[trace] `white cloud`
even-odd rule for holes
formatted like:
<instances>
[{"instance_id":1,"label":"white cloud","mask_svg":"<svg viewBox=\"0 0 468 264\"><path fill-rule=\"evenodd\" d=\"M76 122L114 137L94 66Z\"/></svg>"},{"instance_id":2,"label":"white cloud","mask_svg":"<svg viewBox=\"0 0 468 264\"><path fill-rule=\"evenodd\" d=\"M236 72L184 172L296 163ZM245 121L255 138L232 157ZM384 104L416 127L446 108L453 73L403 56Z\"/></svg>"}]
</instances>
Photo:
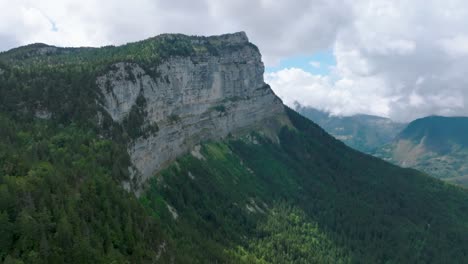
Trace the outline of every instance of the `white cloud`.
<instances>
[{"instance_id":1,"label":"white cloud","mask_svg":"<svg viewBox=\"0 0 468 264\"><path fill-rule=\"evenodd\" d=\"M468 54L468 36L466 35L457 35L457 36L449 38L441 39L440 42L440 46L441 44L443 50L448 54L455 57L463 56L467 56Z\"/></svg>"},{"instance_id":2,"label":"white cloud","mask_svg":"<svg viewBox=\"0 0 468 264\"><path fill-rule=\"evenodd\" d=\"M440 1L436 0L297 0L293 2L285 0L171 0L135 0L130 2L121 0L40 0L0 0L0 50L34 42L43 42L55 45L70 46L121 44L168 32L203 35L218 34L245 30L251 41L258 45L268 66L276 65L280 59L300 55L311 55L315 52L332 49L336 62L329 76L317 76L298 69L287 69L265 76L276 92L288 102L296 98L304 103L341 114L366 113L385 115L398 120L408 120L430 114L468 115L468 59L468 2L461 0Z\"/></svg>"},{"instance_id":3,"label":"white cloud","mask_svg":"<svg viewBox=\"0 0 468 264\"><path fill-rule=\"evenodd\" d=\"M448 115L468 115L467 101L468 97L468 59L468 27L468 1L440 1L434 0L426 1L418 0L410 1L361 0L353 2L354 21L340 29L334 42L333 49L337 64L325 85L322 79L293 75L286 69L282 74L274 73L269 76L273 88L290 102L294 98L304 104L331 111L336 114L368 113L388 116L394 119L408 121L415 118L433 114ZM314 90L314 97L299 95L298 88L308 92L310 87L320 87L320 91ZM285 85L281 78L289 79L288 91L278 85ZM288 78L283 76L289 72Z\"/></svg>"},{"instance_id":4,"label":"white cloud","mask_svg":"<svg viewBox=\"0 0 468 264\"><path fill-rule=\"evenodd\" d=\"M378 79L344 79L335 80L329 76L315 75L298 68L289 68L277 72L269 73L265 75L266 82L270 84L278 96L282 98L284 103L292 107L295 101L305 105L311 105L319 109L338 115L347 115L355 113L366 112L370 111L375 114L382 115L388 114L388 98L383 98L372 92L372 87L381 85ZM356 87L367 87L368 91L363 92L363 90Z\"/></svg>"},{"instance_id":5,"label":"white cloud","mask_svg":"<svg viewBox=\"0 0 468 264\"><path fill-rule=\"evenodd\" d=\"M273 1L269 0L174 0L170 1L158 0L136 0L132 1L116 0L39 0L0 0L0 8L3 12L0 18L0 50L35 42L41 42L62 46L80 46L84 45L97 46L112 44L119 44L151 37L163 33L180 33L202 35L220 34L229 32L246 31L252 42L256 43L262 51L266 63L270 65L277 64L279 59L291 56L311 53L329 47L333 42L339 28L351 20L350 14L343 8L348 5L345 0L296 0L294 4L286 0ZM57 31L53 31L51 22L55 23Z\"/></svg>"}]
</instances>

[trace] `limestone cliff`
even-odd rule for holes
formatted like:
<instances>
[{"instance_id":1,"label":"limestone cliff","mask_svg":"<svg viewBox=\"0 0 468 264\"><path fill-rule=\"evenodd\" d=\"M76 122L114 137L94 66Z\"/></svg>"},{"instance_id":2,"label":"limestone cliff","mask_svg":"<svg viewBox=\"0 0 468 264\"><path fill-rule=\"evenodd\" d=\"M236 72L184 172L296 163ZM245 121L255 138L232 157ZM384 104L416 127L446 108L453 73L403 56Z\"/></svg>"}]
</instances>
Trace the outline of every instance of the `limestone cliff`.
<instances>
[{"instance_id":1,"label":"limestone cliff","mask_svg":"<svg viewBox=\"0 0 468 264\"><path fill-rule=\"evenodd\" d=\"M208 47L214 42L223 44L226 48L220 49L215 53L198 53L187 56L171 56L152 68L157 73L155 77L137 63L121 62L114 64L108 72L98 77L97 83L104 97L101 103L115 122L123 122L133 108L141 102L145 115L142 127L157 126L158 130L135 139L129 144L128 151L135 168L138 182L143 182L166 164L203 141L225 137L229 134L252 128L263 122L281 117L284 111L282 102L263 80L264 67L258 49L249 42L244 32L207 38L194 37L190 41L199 48ZM163 35L165 39L173 35ZM237 48L228 48L233 44Z\"/></svg>"}]
</instances>

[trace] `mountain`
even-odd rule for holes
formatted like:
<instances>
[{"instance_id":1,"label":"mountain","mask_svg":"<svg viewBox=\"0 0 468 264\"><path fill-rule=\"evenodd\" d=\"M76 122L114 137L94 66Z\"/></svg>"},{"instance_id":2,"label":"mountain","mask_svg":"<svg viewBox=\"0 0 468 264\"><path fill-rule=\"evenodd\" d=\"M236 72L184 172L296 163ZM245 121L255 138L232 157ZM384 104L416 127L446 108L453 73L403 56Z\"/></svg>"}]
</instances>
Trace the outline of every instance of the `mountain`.
<instances>
[{"instance_id":1,"label":"mountain","mask_svg":"<svg viewBox=\"0 0 468 264\"><path fill-rule=\"evenodd\" d=\"M333 116L328 113L310 107L306 107L296 104L295 110L321 126L329 133L349 146L360 151L379 157L400 166L418 169L427 173L432 176L462 185L468 186L468 148L468 137L468 122L466 117L448 117L432 116L416 120L407 125L403 123L398 123L386 118L368 115L356 115L343 117L339 116Z\"/></svg>"},{"instance_id":2,"label":"mountain","mask_svg":"<svg viewBox=\"0 0 468 264\"><path fill-rule=\"evenodd\" d=\"M413 121L396 137L395 141L383 147L375 154L390 161L405 167L412 167L426 172L436 177L441 178L465 185L468 183L468 145L468 117L452 117L430 116Z\"/></svg>"},{"instance_id":3,"label":"mountain","mask_svg":"<svg viewBox=\"0 0 468 264\"><path fill-rule=\"evenodd\" d=\"M415 170L401 168L348 147L328 134L317 125L282 104L263 80L263 65L259 51L243 33L204 37L167 34L117 47L87 48L59 48L37 43L0 54L0 257L4 263L444 263L464 263L468 258L468 191L433 178Z\"/></svg>"},{"instance_id":4,"label":"mountain","mask_svg":"<svg viewBox=\"0 0 468 264\"><path fill-rule=\"evenodd\" d=\"M349 146L365 153L371 153L383 145L391 142L405 126L407 124L395 122L387 118L369 115L359 114L351 116L334 116L329 113L324 112L311 107L301 106L300 104L296 104L294 109L299 113L316 123L336 138L342 141Z\"/></svg>"}]
</instances>

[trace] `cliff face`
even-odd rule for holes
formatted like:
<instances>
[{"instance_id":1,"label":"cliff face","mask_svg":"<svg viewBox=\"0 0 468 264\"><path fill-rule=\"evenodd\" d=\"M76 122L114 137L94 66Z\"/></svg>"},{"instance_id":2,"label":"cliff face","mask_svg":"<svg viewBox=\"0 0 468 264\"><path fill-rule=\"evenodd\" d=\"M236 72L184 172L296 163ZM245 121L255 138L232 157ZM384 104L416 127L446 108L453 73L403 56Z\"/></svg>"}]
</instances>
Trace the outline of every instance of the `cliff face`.
<instances>
[{"instance_id":1,"label":"cliff face","mask_svg":"<svg viewBox=\"0 0 468 264\"><path fill-rule=\"evenodd\" d=\"M138 64L122 62L114 64L111 70L98 78L97 83L103 95L103 106L115 122L123 122L129 115L133 107L141 107L145 115L142 127L158 127L157 132L136 138L127 148L137 172L133 175L141 175L138 180L142 182L159 170L168 162L191 149L202 141L221 138L233 133L254 127L261 122L282 116L284 109L281 101L263 80L264 67L258 49L249 42L244 32L216 37L214 41L236 44L236 49L223 49L215 55L206 53L184 57L172 57L155 66L158 78L153 77ZM192 40L197 45L203 47L208 40L197 38Z\"/></svg>"}]
</instances>

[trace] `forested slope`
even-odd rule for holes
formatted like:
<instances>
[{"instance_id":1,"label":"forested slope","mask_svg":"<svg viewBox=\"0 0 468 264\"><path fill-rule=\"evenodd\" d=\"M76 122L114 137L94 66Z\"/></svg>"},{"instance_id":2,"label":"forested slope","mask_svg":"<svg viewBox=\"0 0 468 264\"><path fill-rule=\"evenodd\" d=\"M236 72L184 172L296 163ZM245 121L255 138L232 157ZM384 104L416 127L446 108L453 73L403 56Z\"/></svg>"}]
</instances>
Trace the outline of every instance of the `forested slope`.
<instances>
[{"instance_id":1,"label":"forested slope","mask_svg":"<svg viewBox=\"0 0 468 264\"><path fill-rule=\"evenodd\" d=\"M204 141L189 152L168 163L136 192L129 191L128 184L133 168L127 148L137 138L144 138L159 131L157 126L144 127L145 102L137 103L119 124L102 108L103 94L97 87L96 78L121 61L137 63L154 79L161 78L155 68L166 59L234 51L252 44L232 45L213 37L204 45L196 44L207 38L170 35L118 47L62 49L40 44L23 47L0 54L0 261L7 263L341 263L447 263L466 263L468 251L468 194L466 190L441 182L415 170L403 169L346 147L312 122L289 109L280 116L287 119L281 128L259 120L255 128L214 140ZM225 114L230 108L221 108L202 117L211 118ZM234 105L240 98L229 98Z\"/></svg>"},{"instance_id":2,"label":"forested slope","mask_svg":"<svg viewBox=\"0 0 468 264\"><path fill-rule=\"evenodd\" d=\"M403 169L380 160L353 150L333 138L316 125L288 109L289 116L296 129L285 128L278 134L279 144L255 133L240 139L235 138L203 145L199 155L188 155L179 159L169 168L153 179L149 188L141 201L166 223L164 228L174 237L180 260L201 263L205 260L238 263L240 259L247 262L266 263L445 263L448 258L453 263L464 263L468 258L468 228L467 224L468 194L466 190L447 184L411 169Z\"/></svg>"}]
</instances>

